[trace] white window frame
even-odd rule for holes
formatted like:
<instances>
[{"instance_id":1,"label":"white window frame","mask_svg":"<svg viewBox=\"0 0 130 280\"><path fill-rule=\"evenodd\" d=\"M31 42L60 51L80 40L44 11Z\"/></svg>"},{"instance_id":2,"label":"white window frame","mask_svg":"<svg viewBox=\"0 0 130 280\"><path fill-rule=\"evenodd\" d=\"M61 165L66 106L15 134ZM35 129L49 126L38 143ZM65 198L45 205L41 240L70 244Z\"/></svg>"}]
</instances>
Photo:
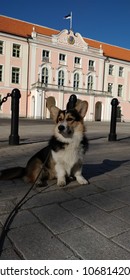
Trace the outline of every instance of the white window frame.
<instances>
[{"instance_id":1,"label":"white window frame","mask_svg":"<svg viewBox=\"0 0 130 280\"><path fill-rule=\"evenodd\" d=\"M20 84L20 68L18 67L14 67L13 65L12 70L11 83L14 84ZM13 74L15 75L14 80L13 82ZM13 69L15 69L15 72L13 73ZM18 83L17 81L18 78Z\"/></svg>"},{"instance_id":2,"label":"white window frame","mask_svg":"<svg viewBox=\"0 0 130 280\"><path fill-rule=\"evenodd\" d=\"M79 57L75 57L74 60L74 64L76 64L80 65L81 63L81 58Z\"/></svg>"},{"instance_id":3,"label":"white window frame","mask_svg":"<svg viewBox=\"0 0 130 280\"><path fill-rule=\"evenodd\" d=\"M12 48L12 57L19 58L21 57L21 45L16 43L13 43Z\"/></svg>"},{"instance_id":4,"label":"white window frame","mask_svg":"<svg viewBox=\"0 0 130 280\"><path fill-rule=\"evenodd\" d=\"M4 41L0 40L0 55L3 55L4 53Z\"/></svg>"},{"instance_id":5,"label":"white window frame","mask_svg":"<svg viewBox=\"0 0 130 280\"><path fill-rule=\"evenodd\" d=\"M47 87L49 78L49 72L47 67L46 66L42 68L41 75L41 79L42 83L46 85ZM43 74L43 72L44 72L44 73Z\"/></svg>"},{"instance_id":6,"label":"white window frame","mask_svg":"<svg viewBox=\"0 0 130 280\"><path fill-rule=\"evenodd\" d=\"M60 53L59 54L59 64L61 64L65 65L66 63L66 54Z\"/></svg>"},{"instance_id":7,"label":"white window frame","mask_svg":"<svg viewBox=\"0 0 130 280\"><path fill-rule=\"evenodd\" d=\"M90 58L89 63L88 70L90 71L94 71L95 67L95 61L91 59Z\"/></svg>"},{"instance_id":8,"label":"white window frame","mask_svg":"<svg viewBox=\"0 0 130 280\"><path fill-rule=\"evenodd\" d=\"M93 90L93 88L94 80L92 75L90 75L88 76L87 87L88 90Z\"/></svg>"},{"instance_id":9,"label":"white window frame","mask_svg":"<svg viewBox=\"0 0 130 280\"><path fill-rule=\"evenodd\" d=\"M0 68L1 68L0 71L0 82L3 82L3 65L1 63Z\"/></svg>"},{"instance_id":10,"label":"white window frame","mask_svg":"<svg viewBox=\"0 0 130 280\"><path fill-rule=\"evenodd\" d=\"M73 89L74 91L78 91L79 87L80 80L80 76L78 72L76 72L75 74L74 72L73 83Z\"/></svg>"},{"instance_id":11,"label":"white window frame","mask_svg":"<svg viewBox=\"0 0 130 280\"><path fill-rule=\"evenodd\" d=\"M108 71L109 75L113 75L114 71L114 65L110 64L109 65L109 73Z\"/></svg>"},{"instance_id":12,"label":"white window frame","mask_svg":"<svg viewBox=\"0 0 130 280\"><path fill-rule=\"evenodd\" d=\"M42 61L45 62L49 62L50 55L50 51L43 49L42 52Z\"/></svg>"},{"instance_id":13,"label":"white window frame","mask_svg":"<svg viewBox=\"0 0 130 280\"><path fill-rule=\"evenodd\" d=\"M58 87L63 87L64 85L65 78L65 74L63 70L61 68L58 72Z\"/></svg>"},{"instance_id":14,"label":"white window frame","mask_svg":"<svg viewBox=\"0 0 130 280\"><path fill-rule=\"evenodd\" d=\"M119 84L118 85L118 91L117 95L118 97L122 97L123 95L123 85Z\"/></svg>"},{"instance_id":15,"label":"white window frame","mask_svg":"<svg viewBox=\"0 0 130 280\"><path fill-rule=\"evenodd\" d=\"M124 67L120 66L119 69L119 77L123 77L124 69Z\"/></svg>"},{"instance_id":16,"label":"white window frame","mask_svg":"<svg viewBox=\"0 0 130 280\"><path fill-rule=\"evenodd\" d=\"M113 83L108 83L108 92L112 94L113 90Z\"/></svg>"}]
</instances>

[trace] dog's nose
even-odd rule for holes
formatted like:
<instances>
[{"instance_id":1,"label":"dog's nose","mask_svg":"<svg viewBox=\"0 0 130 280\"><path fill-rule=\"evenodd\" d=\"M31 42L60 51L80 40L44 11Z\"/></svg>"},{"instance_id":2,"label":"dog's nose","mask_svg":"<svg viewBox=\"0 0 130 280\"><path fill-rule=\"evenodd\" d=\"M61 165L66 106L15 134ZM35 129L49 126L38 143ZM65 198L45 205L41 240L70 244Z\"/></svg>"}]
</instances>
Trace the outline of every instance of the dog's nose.
<instances>
[{"instance_id":1,"label":"dog's nose","mask_svg":"<svg viewBox=\"0 0 130 280\"><path fill-rule=\"evenodd\" d=\"M59 125L58 128L61 133L65 128L65 126L63 125Z\"/></svg>"}]
</instances>

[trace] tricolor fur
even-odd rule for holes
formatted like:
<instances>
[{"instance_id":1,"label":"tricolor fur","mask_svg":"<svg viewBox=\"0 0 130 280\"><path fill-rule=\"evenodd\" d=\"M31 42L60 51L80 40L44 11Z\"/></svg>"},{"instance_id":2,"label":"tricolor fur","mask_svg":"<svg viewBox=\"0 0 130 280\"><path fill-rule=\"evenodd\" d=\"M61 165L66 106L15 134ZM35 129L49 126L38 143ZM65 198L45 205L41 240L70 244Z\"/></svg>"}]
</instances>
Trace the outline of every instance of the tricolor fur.
<instances>
[{"instance_id":1,"label":"tricolor fur","mask_svg":"<svg viewBox=\"0 0 130 280\"><path fill-rule=\"evenodd\" d=\"M28 162L25 168L19 167L15 167L10 169L4 170L0 172L0 180L5 179L10 179L22 177L28 182L30 182L42 185L43 180L48 179L52 179L57 178L57 186L62 186L66 185L66 178L71 176L75 177L79 184L87 184L88 182L82 175L82 163L83 157L88 147L88 143L87 139L85 135L85 128L83 120L85 115L87 111L87 102L81 101L76 107L75 109L66 111L65 110L61 110L55 106L52 106L50 109L52 117L56 123L53 136L51 138L47 146L34 155Z\"/></svg>"}]
</instances>

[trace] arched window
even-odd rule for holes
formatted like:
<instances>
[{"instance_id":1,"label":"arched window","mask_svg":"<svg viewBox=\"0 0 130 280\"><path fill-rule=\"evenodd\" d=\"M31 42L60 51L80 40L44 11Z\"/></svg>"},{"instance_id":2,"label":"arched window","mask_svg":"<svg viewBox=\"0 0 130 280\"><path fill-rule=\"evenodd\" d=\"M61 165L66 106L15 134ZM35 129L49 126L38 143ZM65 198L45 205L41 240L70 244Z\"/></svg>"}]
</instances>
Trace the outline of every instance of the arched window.
<instances>
[{"instance_id":1,"label":"arched window","mask_svg":"<svg viewBox=\"0 0 130 280\"><path fill-rule=\"evenodd\" d=\"M65 71L61 70L58 72L58 87L63 86L64 86L64 72Z\"/></svg>"},{"instance_id":2,"label":"arched window","mask_svg":"<svg viewBox=\"0 0 130 280\"><path fill-rule=\"evenodd\" d=\"M91 74L88 78L88 87L86 87L90 90L94 89L93 88L93 76Z\"/></svg>"},{"instance_id":3,"label":"arched window","mask_svg":"<svg viewBox=\"0 0 130 280\"><path fill-rule=\"evenodd\" d=\"M48 70L45 66L42 70L42 84L43 82L46 86L48 83Z\"/></svg>"},{"instance_id":4,"label":"arched window","mask_svg":"<svg viewBox=\"0 0 130 280\"><path fill-rule=\"evenodd\" d=\"M75 73L74 75L73 88L74 90L78 90L79 86L79 73Z\"/></svg>"}]
</instances>

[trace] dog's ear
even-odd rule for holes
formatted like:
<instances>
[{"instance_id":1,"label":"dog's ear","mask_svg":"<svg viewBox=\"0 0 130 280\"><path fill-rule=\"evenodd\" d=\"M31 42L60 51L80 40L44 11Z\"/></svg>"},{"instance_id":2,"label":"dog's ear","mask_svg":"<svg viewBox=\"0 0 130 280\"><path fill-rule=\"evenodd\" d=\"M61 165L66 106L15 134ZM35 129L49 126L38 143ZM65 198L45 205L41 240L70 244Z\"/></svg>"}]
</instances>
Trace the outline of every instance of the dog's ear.
<instances>
[{"instance_id":1,"label":"dog's ear","mask_svg":"<svg viewBox=\"0 0 130 280\"><path fill-rule=\"evenodd\" d=\"M80 101L78 102L77 103L75 109L76 109L82 118L84 118L88 109L88 102L86 101Z\"/></svg>"},{"instance_id":2,"label":"dog's ear","mask_svg":"<svg viewBox=\"0 0 130 280\"><path fill-rule=\"evenodd\" d=\"M50 110L51 116L55 122L56 122L60 109L59 108L55 106L51 106Z\"/></svg>"},{"instance_id":3,"label":"dog's ear","mask_svg":"<svg viewBox=\"0 0 130 280\"><path fill-rule=\"evenodd\" d=\"M54 97L53 96L49 96L46 100L46 105L49 111L51 111L51 108L53 105L54 107L56 102Z\"/></svg>"}]
</instances>

